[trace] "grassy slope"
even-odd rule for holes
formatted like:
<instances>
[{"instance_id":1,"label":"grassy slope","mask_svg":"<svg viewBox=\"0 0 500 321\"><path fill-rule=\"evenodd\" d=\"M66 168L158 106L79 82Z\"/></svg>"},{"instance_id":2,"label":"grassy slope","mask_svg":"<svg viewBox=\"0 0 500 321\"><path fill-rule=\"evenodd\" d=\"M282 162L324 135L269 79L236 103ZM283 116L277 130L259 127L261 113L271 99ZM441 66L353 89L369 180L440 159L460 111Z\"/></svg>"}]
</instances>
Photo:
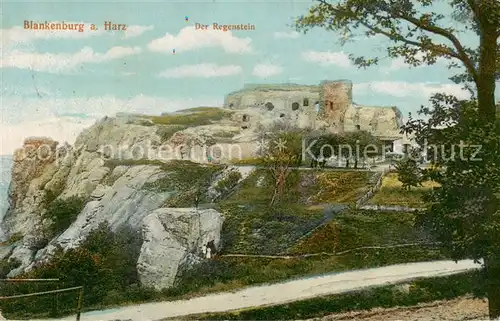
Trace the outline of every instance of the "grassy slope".
<instances>
[{"instance_id":1,"label":"grassy slope","mask_svg":"<svg viewBox=\"0 0 500 321\"><path fill-rule=\"evenodd\" d=\"M245 180L235 193L217 205L226 218L222 236L225 254L238 252L261 254L331 252L360 246L381 245L418 240L421 235L413 229L413 217L409 214L399 214L363 212L349 212L341 214L331 223L297 244L297 239L324 219L323 208L326 202L354 202L368 182L370 176L365 172L333 172L307 171L291 173L288 181L287 192L281 205L270 207L269 203L273 191L272 182L263 170L259 170ZM206 261L183 273L175 287L159 293L145 292L130 299L128 303L196 296L214 292L231 290L255 284L279 282L295 277L352 269L441 258L439 253L423 248L406 249L365 250L338 256L321 256L305 258L283 259L229 257L219 256L212 260ZM170 173L168 178L145 188L171 189L173 183L187 196L178 198L173 206L190 206L192 186L204 185L206 178L219 169L201 166L187 162L174 162L164 165L147 161L133 161L127 164L108 162L106 166L150 164L160 165ZM115 303L125 303L122 298Z\"/></svg>"},{"instance_id":2,"label":"grassy slope","mask_svg":"<svg viewBox=\"0 0 500 321\"><path fill-rule=\"evenodd\" d=\"M380 189L369 202L369 204L384 205L396 205L416 208L425 207L425 203L422 199L423 194L434 187L439 186L432 182L424 182L420 187L413 187L410 191L403 189L402 184L398 179L398 173L389 173L383 180L382 185Z\"/></svg>"},{"instance_id":3,"label":"grassy slope","mask_svg":"<svg viewBox=\"0 0 500 321\"><path fill-rule=\"evenodd\" d=\"M219 121L229 116L232 113L223 109L215 107L199 107L197 108L193 108L188 110L184 110L179 113L173 114L168 114L160 116L143 116L149 119L155 124L160 125L180 125L188 127L192 127L212 124L214 122Z\"/></svg>"},{"instance_id":4,"label":"grassy slope","mask_svg":"<svg viewBox=\"0 0 500 321\"><path fill-rule=\"evenodd\" d=\"M268 204L272 195L271 182L266 179L264 170L260 170L251 175L234 194L219 205L226 218L223 230L224 253L270 254L287 253L297 254L340 251L363 246L380 246L405 243L421 242L426 239L426 235L413 227L414 216L410 213L377 213L369 211L360 211L341 213L333 222L318 230L298 244L294 240L318 224L323 218L322 204L328 201L346 200L345 195L354 195L363 182L367 183L368 179L365 172L327 172L329 178L345 184L337 184L330 182L322 197L315 197L322 188L317 186L324 172L303 171L300 175L290 177L284 204L270 208ZM338 256L327 255L312 257L287 259L244 257L228 257L220 256L205 262L184 273L176 288L167 291L170 296L193 296L220 291L227 291L255 284L283 281L295 277L361 268L381 266L391 264L438 259L444 258L436 249L422 247L359 250ZM337 186L344 192L336 194L333 186ZM358 183L349 185L346 181ZM356 200L353 196L347 200Z\"/></svg>"}]
</instances>

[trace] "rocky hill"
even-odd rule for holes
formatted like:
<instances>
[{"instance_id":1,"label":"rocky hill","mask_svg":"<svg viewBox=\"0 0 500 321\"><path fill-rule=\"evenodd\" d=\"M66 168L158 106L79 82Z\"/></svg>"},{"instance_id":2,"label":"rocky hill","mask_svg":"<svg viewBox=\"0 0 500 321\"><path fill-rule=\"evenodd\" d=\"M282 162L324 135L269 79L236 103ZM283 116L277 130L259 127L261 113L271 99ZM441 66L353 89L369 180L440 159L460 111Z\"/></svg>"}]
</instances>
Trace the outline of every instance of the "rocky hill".
<instances>
[{"instance_id":1,"label":"rocky hill","mask_svg":"<svg viewBox=\"0 0 500 321\"><path fill-rule=\"evenodd\" d=\"M120 114L113 118L104 118L80 134L73 146L62 144L44 137L26 139L23 146L15 152L13 159L12 178L9 190L9 208L0 226L5 235L0 247L0 260L17 262L7 276L12 277L29 271L50 259L57 249L76 248L85 240L88 234L102 223L107 222L113 231L125 226L142 232L143 242L137 264L137 271L143 284L160 289L172 285L180 267L200 259L203 245L212 242L217 247L220 241L220 231L223 221L221 214L213 209L193 209L193 198L200 198L200 202L209 202L218 195L213 186L234 170L229 166L209 164L202 150L196 148L220 142L227 142L238 133L238 128L233 126L229 118L230 114L220 109L205 108L172 115L146 116ZM69 206L79 214L72 217L59 209ZM163 155L160 146L167 149L168 155ZM248 173L243 171L239 178L243 180Z\"/></svg>"}]
</instances>

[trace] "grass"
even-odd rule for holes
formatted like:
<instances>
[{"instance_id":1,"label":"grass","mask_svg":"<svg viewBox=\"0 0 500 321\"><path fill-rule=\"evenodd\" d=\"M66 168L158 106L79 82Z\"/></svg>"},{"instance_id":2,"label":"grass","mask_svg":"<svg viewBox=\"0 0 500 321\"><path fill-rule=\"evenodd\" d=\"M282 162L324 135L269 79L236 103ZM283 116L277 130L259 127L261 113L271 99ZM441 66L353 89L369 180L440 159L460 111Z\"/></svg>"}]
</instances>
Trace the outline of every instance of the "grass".
<instances>
[{"instance_id":1,"label":"grass","mask_svg":"<svg viewBox=\"0 0 500 321\"><path fill-rule=\"evenodd\" d=\"M415 227L415 215L411 213L387 212L380 212L364 210L350 210L339 214L331 222L314 232L311 236L295 246L292 251L297 254L325 252L329 253L333 252L337 253L351 249L362 247L377 246L387 246L401 244L424 243L431 243L431 239L429 235L422 230Z\"/></svg>"},{"instance_id":2,"label":"grass","mask_svg":"<svg viewBox=\"0 0 500 321\"><path fill-rule=\"evenodd\" d=\"M235 159L230 162L234 165L250 165L259 166L264 165L265 161L261 158L260 158L254 157L256 158Z\"/></svg>"},{"instance_id":3,"label":"grass","mask_svg":"<svg viewBox=\"0 0 500 321\"><path fill-rule=\"evenodd\" d=\"M479 278L478 272L470 272L449 276L415 280L409 283L409 292L405 293L398 291L391 285L342 294L321 297L285 304L218 313L210 313L193 315L182 318L182 320L290 320L320 318L330 314L379 308L389 308L399 306L414 306L420 303L452 299L473 293L481 293L480 288L476 285Z\"/></svg>"},{"instance_id":4,"label":"grass","mask_svg":"<svg viewBox=\"0 0 500 321\"><path fill-rule=\"evenodd\" d=\"M300 176L298 172L291 173L287 182L287 192L282 201L274 206L269 206L273 193L272 180L265 169L258 169L246 179L235 193L220 203L220 211L225 215L225 222L223 229L224 251L234 253L259 253L276 254L284 251L298 238L319 224L323 218L322 210L311 210L298 202L298 191L297 187Z\"/></svg>"},{"instance_id":5,"label":"grass","mask_svg":"<svg viewBox=\"0 0 500 321\"><path fill-rule=\"evenodd\" d=\"M207 191L217 174L221 172L226 167L222 165L203 165L189 161L181 161L175 160L167 163L162 166L163 170L167 172L166 176L153 182L144 184L143 188L157 191L158 192L171 192L176 193L166 201L165 207L193 207L197 192L200 197L198 202L203 203L209 202Z\"/></svg>"},{"instance_id":6,"label":"grass","mask_svg":"<svg viewBox=\"0 0 500 321\"><path fill-rule=\"evenodd\" d=\"M369 180L373 173L369 172L354 171L344 172L314 170L309 172L305 181L310 183L306 183L302 188L307 189L307 195L312 203L320 204L331 203L353 203L362 195L369 182Z\"/></svg>"},{"instance_id":7,"label":"grass","mask_svg":"<svg viewBox=\"0 0 500 321\"><path fill-rule=\"evenodd\" d=\"M163 162L158 160L141 159L137 160L108 160L103 164L112 170L118 166L133 166L144 165L159 166L168 175L153 182L144 184L142 188L159 192L171 192L175 194L168 199L164 206L169 207L193 207L196 193L200 193L200 203L209 202L207 191L217 173L219 173L226 167L223 165L217 165L213 164L205 165L185 160L171 160L167 162ZM109 185L113 183L110 176L107 184Z\"/></svg>"},{"instance_id":8,"label":"grass","mask_svg":"<svg viewBox=\"0 0 500 321\"><path fill-rule=\"evenodd\" d=\"M179 125L192 127L212 124L214 122L219 121L230 116L231 112L229 112L220 108L212 107L199 107L198 109L184 110L183 112L191 111L187 113L170 114L159 116L144 116L154 122L154 124L159 125Z\"/></svg>"},{"instance_id":9,"label":"grass","mask_svg":"<svg viewBox=\"0 0 500 321\"><path fill-rule=\"evenodd\" d=\"M367 183L370 177L367 172L355 172L293 171L287 179L286 194L281 204L269 206L273 191L273 181L265 169L256 169L235 191L216 205L225 218L222 233L223 247L222 254L232 253L275 254L296 254L339 251L364 246L409 243L425 239L425 235L413 228L414 216L410 213L377 213L369 211L352 211L339 214L333 222L317 230L298 244L297 240L319 225L325 218L321 204L325 203L352 202ZM191 297L215 292L228 291L256 284L284 281L290 278L393 264L444 258L436 249L421 247L408 248L366 249L335 256L329 255L288 259L279 259L219 256L195 266L182 274L174 287L159 293L153 293L144 300L150 301ZM197 186L205 191L214 176L225 167L212 165L202 165L186 161L173 161L166 163L148 160L129 160L125 161L109 160L105 165L111 168L121 165L158 165L168 174L164 178L143 187L160 192L177 190L177 195L170 199L166 206L177 207L191 206Z\"/></svg>"},{"instance_id":10,"label":"grass","mask_svg":"<svg viewBox=\"0 0 500 321\"><path fill-rule=\"evenodd\" d=\"M9 239L3 242L0 242L0 246L9 246L23 239L23 234L18 232L13 234L12 234Z\"/></svg>"},{"instance_id":11,"label":"grass","mask_svg":"<svg viewBox=\"0 0 500 321\"><path fill-rule=\"evenodd\" d=\"M158 160L144 159L108 159L110 160L105 160L104 165L104 166L109 168L112 172L116 167L121 166L139 166L143 165L162 166L162 167L167 165L163 162Z\"/></svg>"},{"instance_id":12,"label":"grass","mask_svg":"<svg viewBox=\"0 0 500 321\"><path fill-rule=\"evenodd\" d=\"M201 106L197 107L183 109L176 112L183 113L202 112L210 112L223 110L219 107L214 107Z\"/></svg>"},{"instance_id":13,"label":"grass","mask_svg":"<svg viewBox=\"0 0 500 321\"><path fill-rule=\"evenodd\" d=\"M156 131L156 133L160 136L162 144L163 143L167 141L177 132L187 128L189 126L183 125L160 125Z\"/></svg>"},{"instance_id":14,"label":"grass","mask_svg":"<svg viewBox=\"0 0 500 321\"><path fill-rule=\"evenodd\" d=\"M390 173L383 178L382 185L380 189L369 202L369 204L382 205L393 205L410 207L415 208L422 208L426 205L422 198L424 193L439 185L437 183L428 181L423 183L422 186L417 187L413 187L409 190L405 190L402 186L402 183L399 181L397 173Z\"/></svg>"},{"instance_id":15,"label":"grass","mask_svg":"<svg viewBox=\"0 0 500 321\"><path fill-rule=\"evenodd\" d=\"M442 259L442 255L437 250L416 247L408 249L362 250L338 256L327 256L301 257L288 259L274 258L242 257L217 257L212 260L203 262L182 274L176 286L167 291L169 297L188 298L224 291L231 291L254 285L261 284L283 282L295 278L320 275L328 273L378 267L396 264Z\"/></svg>"},{"instance_id":16,"label":"grass","mask_svg":"<svg viewBox=\"0 0 500 321\"><path fill-rule=\"evenodd\" d=\"M340 255L323 255L311 257L298 257L290 259L275 258L229 257L224 255L230 253L238 253L268 255L287 254L298 254L340 251L363 246L386 245L417 242L426 240L426 234L414 228L414 216L410 213L378 213L371 211L352 211L339 214L333 222L317 230L298 244L298 239L316 227L323 221L324 216L322 207L314 208L301 202L308 193L310 180L314 175L314 171L293 172L288 180L287 193L283 204L270 207L269 202L272 195L272 182L264 169L258 169L242 183L237 191L219 204L219 210L224 214L225 220L222 232L223 245L222 255L196 266L182 275L176 287L167 291L169 297L191 297L215 292L228 291L256 284L277 282L299 277L356 269L411 262L441 259L445 257L436 248L421 246L402 248L372 249L363 249ZM334 172L332 177L339 178L343 175L350 177L349 172ZM358 176L366 173L356 172Z\"/></svg>"}]
</instances>

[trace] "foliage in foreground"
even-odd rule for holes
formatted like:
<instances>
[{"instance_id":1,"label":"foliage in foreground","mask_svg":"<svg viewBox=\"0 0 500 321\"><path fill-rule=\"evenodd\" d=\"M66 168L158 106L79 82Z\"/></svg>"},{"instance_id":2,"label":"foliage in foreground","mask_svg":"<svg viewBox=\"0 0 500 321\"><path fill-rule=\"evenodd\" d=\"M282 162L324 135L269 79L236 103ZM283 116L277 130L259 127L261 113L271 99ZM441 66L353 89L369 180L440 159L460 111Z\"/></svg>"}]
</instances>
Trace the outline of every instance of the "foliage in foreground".
<instances>
[{"instance_id":1,"label":"foliage in foreground","mask_svg":"<svg viewBox=\"0 0 500 321\"><path fill-rule=\"evenodd\" d=\"M411 119L405 127L406 132L415 133L422 150L429 144L441 147L438 153L431 154L433 166L423 172L423 176L441 185L425 195L425 199L430 205L419 218L420 224L433 233L453 259L472 258L478 260L483 259L488 278L488 291L490 318L500 314L500 118L490 124L484 122L476 101L461 101L454 97L445 95L436 95L431 100L433 108L422 108L421 113L429 118L428 123L420 120ZM443 128L435 128L448 122L454 125Z\"/></svg>"},{"instance_id":2,"label":"foliage in foreground","mask_svg":"<svg viewBox=\"0 0 500 321\"><path fill-rule=\"evenodd\" d=\"M55 284L31 283L17 283L4 285L0 290L2 296L46 291L55 289L56 285L60 288L80 286L85 286L84 299L85 306L105 306L122 302L137 301L152 298L152 291L140 287L136 269L136 264L142 240L139 233L125 228L113 233L106 224L102 224L90 234L86 241L80 247L63 252L60 248L51 261L37 267L32 271L20 276L20 278L59 278L62 282ZM0 308L4 316L13 319L26 318L30 319L36 316L44 317L75 313L77 292L59 294L57 298L58 306L56 311L55 295L51 295L0 301Z\"/></svg>"}]
</instances>

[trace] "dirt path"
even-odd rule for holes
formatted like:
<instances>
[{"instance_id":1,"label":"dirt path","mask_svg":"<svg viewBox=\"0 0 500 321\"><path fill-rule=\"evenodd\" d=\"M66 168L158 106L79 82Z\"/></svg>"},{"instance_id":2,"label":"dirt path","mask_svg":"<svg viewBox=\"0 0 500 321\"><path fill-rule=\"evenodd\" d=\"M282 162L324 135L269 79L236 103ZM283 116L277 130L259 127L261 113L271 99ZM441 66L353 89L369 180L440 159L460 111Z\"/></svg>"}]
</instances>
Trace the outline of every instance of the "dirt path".
<instances>
[{"instance_id":1,"label":"dirt path","mask_svg":"<svg viewBox=\"0 0 500 321\"><path fill-rule=\"evenodd\" d=\"M385 267L325 275L317 277L292 280L284 283L265 285L252 287L233 292L222 293L185 300L154 303L143 304L107 310L89 312L82 315L81 321L133 320L138 321L149 321L209 312L221 312L252 307L281 304L315 297L346 292L363 288L407 281L416 278L442 276L463 272L481 267L468 260L456 262L447 261L424 262L389 266ZM61 320L73 321L76 317L72 316Z\"/></svg>"},{"instance_id":2,"label":"dirt path","mask_svg":"<svg viewBox=\"0 0 500 321\"><path fill-rule=\"evenodd\" d=\"M338 314L330 315L325 317L306 320L309 321L350 321L354 320L365 321L429 321L433 320L440 321L454 321L477 320L488 320L488 309L487 300L477 299L473 299L469 297L464 297L458 299L447 301L438 301L426 304L421 304L417 306L385 309L378 308L367 311L361 311Z\"/></svg>"}]
</instances>

